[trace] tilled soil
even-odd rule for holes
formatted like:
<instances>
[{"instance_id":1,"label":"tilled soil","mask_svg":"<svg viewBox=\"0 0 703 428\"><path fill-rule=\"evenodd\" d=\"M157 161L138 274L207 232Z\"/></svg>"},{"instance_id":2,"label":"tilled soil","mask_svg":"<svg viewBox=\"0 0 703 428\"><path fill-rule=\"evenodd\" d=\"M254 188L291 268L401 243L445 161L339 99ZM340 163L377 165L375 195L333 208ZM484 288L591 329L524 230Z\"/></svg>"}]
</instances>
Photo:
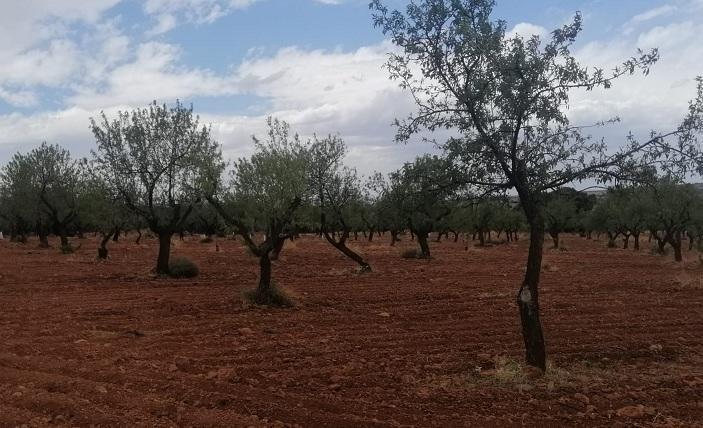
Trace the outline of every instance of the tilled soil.
<instances>
[{"instance_id":1,"label":"tilled soil","mask_svg":"<svg viewBox=\"0 0 703 428\"><path fill-rule=\"evenodd\" d=\"M526 257L526 242L482 248L452 242L432 243L433 260L402 259L400 253L414 244L407 239L392 249L386 237L351 243L368 257L374 272L359 274L351 262L317 237L305 237L288 245L274 268L274 277L298 302L294 309L252 307L243 302L242 293L256 285L258 264L237 241L202 244L196 237L174 242L173 254L191 257L202 269L196 280L159 279L150 274L158 242L152 239L136 245L131 236L110 245L110 261L96 262L96 239L83 240L77 253L63 256L57 249L37 249L35 241L23 245L0 242L0 426L386 426L703 426L703 269L693 253L683 266L649 252L605 248L605 241L587 241L575 236L564 237L566 251L546 250L541 291L543 321L551 367L544 378L532 379L520 369L523 354L515 297Z\"/></svg>"}]
</instances>

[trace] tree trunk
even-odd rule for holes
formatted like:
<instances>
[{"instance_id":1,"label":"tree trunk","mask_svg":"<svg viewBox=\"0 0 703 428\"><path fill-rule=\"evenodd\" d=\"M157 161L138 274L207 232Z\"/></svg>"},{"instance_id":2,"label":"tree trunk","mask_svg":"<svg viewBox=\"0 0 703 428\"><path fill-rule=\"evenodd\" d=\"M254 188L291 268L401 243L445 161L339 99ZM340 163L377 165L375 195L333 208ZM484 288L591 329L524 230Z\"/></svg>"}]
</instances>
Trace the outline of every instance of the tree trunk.
<instances>
[{"instance_id":1,"label":"tree trunk","mask_svg":"<svg viewBox=\"0 0 703 428\"><path fill-rule=\"evenodd\" d=\"M640 235L639 233L635 233L633 234L634 240L634 249L635 251L639 251L640 249Z\"/></svg>"},{"instance_id":2,"label":"tree trunk","mask_svg":"<svg viewBox=\"0 0 703 428\"><path fill-rule=\"evenodd\" d=\"M426 232L416 232L417 237L421 252L423 258L430 258L431 254L430 255L430 250L427 239L428 237L428 233Z\"/></svg>"},{"instance_id":3,"label":"tree trunk","mask_svg":"<svg viewBox=\"0 0 703 428\"><path fill-rule=\"evenodd\" d=\"M110 232L103 236L103 237L100 243L100 247L98 249L98 258L103 260L108 258L108 251L107 244L112 236L113 232Z\"/></svg>"},{"instance_id":4,"label":"tree trunk","mask_svg":"<svg viewBox=\"0 0 703 428\"><path fill-rule=\"evenodd\" d=\"M118 227L116 227L115 230L113 237L113 242L118 242L120 237L121 231L122 230Z\"/></svg>"},{"instance_id":5,"label":"tree trunk","mask_svg":"<svg viewBox=\"0 0 703 428\"><path fill-rule=\"evenodd\" d=\"M486 243L485 239L485 235L483 231L482 230L478 232L479 241L479 245L482 247L484 247Z\"/></svg>"},{"instance_id":6,"label":"tree trunk","mask_svg":"<svg viewBox=\"0 0 703 428\"><path fill-rule=\"evenodd\" d=\"M272 251L269 258L271 261L275 261L279 259L280 254L284 246L286 239L278 239L276 242Z\"/></svg>"},{"instance_id":7,"label":"tree trunk","mask_svg":"<svg viewBox=\"0 0 703 428\"><path fill-rule=\"evenodd\" d=\"M554 231L550 231L549 233L552 238L553 244L553 249L559 249L560 245L560 239L559 232Z\"/></svg>"},{"instance_id":8,"label":"tree trunk","mask_svg":"<svg viewBox=\"0 0 703 428\"><path fill-rule=\"evenodd\" d=\"M340 241L335 241L333 237L329 233L325 232L324 235L327 241L334 247L341 252L346 256L356 262L360 267L363 272L369 272L372 270L369 264L357 253L346 246L345 243L348 237L349 233L348 231L343 231L339 240Z\"/></svg>"},{"instance_id":9,"label":"tree trunk","mask_svg":"<svg viewBox=\"0 0 703 428\"><path fill-rule=\"evenodd\" d=\"M522 334L525 346L527 364L545 371L546 367L546 352L539 310L539 285L544 242L544 223L540 214L532 212L532 217L529 222L531 226L530 231L530 243L525 277L517 296L522 328ZM531 209L536 211L536 207Z\"/></svg>"},{"instance_id":10,"label":"tree trunk","mask_svg":"<svg viewBox=\"0 0 703 428\"><path fill-rule=\"evenodd\" d=\"M137 229L137 231L138 235L136 240L135 241L135 242L138 246L140 244L141 236L142 238L142 233L141 229Z\"/></svg>"},{"instance_id":11,"label":"tree trunk","mask_svg":"<svg viewBox=\"0 0 703 428\"><path fill-rule=\"evenodd\" d=\"M369 231L368 238L368 242L372 242L373 240L374 234L374 230L372 227Z\"/></svg>"},{"instance_id":12,"label":"tree trunk","mask_svg":"<svg viewBox=\"0 0 703 428\"><path fill-rule=\"evenodd\" d=\"M271 282L272 273L270 256L268 252L264 252L259 258L260 270L260 277L256 293L259 299L259 303L267 303L271 301L273 297Z\"/></svg>"},{"instance_id":13,"label":"tree trunk","mask_svg":"<svg viewBox=\"0 0 703 428\"><path fill-rule=\"evenodd\" d=\"M678 230L674 235L670 242L674 250L674 257L676 262L683 262L682 251L682 233Z\"/></svg>"},{"instance_id":14,"label":"tree trunk","mask_svg":"<svg viewBox=\"0 0 703 428\"><path fill-rule=\"evenodd\" d=\"M398 242L399 241L398 236L398 231L394 230L392 230L390 231L391 237L391 246L395 246L396 242Z\"/></svg>"},{"instance_id":15,"label":"tree trunk","mask_svg":"<svg viewBox=\"0 0 703 428\"><path fill-rule=\"evenodd\" d=\"M455 231L454 233L453 231L454 237L454 242L457 243L459 238L459 233Z\"/></svg>"},{"instance_id":16,"label":"tree trunk","mask_svg":"<svg viewBox=\"0 0 703 428\"><path fill-rule=\"evenodd\" d=\"M610 232L608 232L608 240L607 247L610 248L615 248L616 246L616 241L617 236Z\"/></svg>"},{"instance_id":17,"label":"tree trunk","mask_svg":"<svg viewBox=\"0 0 703 428\"><path fill-rule=\"evenodd\" d=\"M158 232L159 242L159 250L157 258L156 273L160 275L167 275L169 272L169 261L170 257L171 243L172 233L168 232Z\"/></svg>"},{"instance_id":18,"label":"tree trunk","mask_svg":"<svg viewBox=\"0 0 703 428\"><path fill-rule=\"evenodd\" d=\"M630 236L629 234L623 236L623 249L627 249L629 248L629 244Z\"/></svg>"},{"instance_id":19,"label":"tree trunk","mask_svg":"<svg viewBox=\"0 0 703 428\"><path fill-rule=\"evenodd\" d=\"M49 248L48 234L41 227L38 232L38 233L40 244L39 246L42 248Z\"/></svg>"}]
</instances>

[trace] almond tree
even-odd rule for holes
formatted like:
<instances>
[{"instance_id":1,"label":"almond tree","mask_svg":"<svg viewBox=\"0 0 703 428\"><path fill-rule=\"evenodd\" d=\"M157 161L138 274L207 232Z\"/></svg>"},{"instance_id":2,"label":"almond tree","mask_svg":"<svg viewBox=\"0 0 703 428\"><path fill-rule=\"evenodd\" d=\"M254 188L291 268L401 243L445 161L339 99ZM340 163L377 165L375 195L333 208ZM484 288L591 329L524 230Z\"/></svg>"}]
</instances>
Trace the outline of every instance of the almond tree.
<instances>
[{"instance_id":1,"label":"almond tree","mask_svg":"<svg viewBox=\"0 0 703 428\"><path fill-rule=\"evenodd\" d=\"M170 248L172 235L181 229L196 205L202 200L204 187L208 185L207 180L221 173L224 168L219 145L211 139L209 127L200 125L198 117L193 115L193 107L187 108L177 102L172 108L154 103L148 107L127 112L119 112L116 119L111 120L103 113L99 120L91 119L91 127L97 143L97 149L93 152L92 171L99 179L110 187L110 191L121 198L129 210L144 220L148 226L159 237L159 249L156 265L156 272L163 275L169 273Z\"/></svg>"},{"instance_id":2,"label":"almond tree","mask_svg":"<svg viewBox=\"0 0 703 428\"><path fill-rule=\"evenodd\" d=\"M223 183L218 174L208 193L208 200L229 226L233 227L242 238L249 251L259 259L260 274L258 286L251 295L251 299L258 304L286 306L291 303L279 293L272 282L272 254L281 250L285 241L293 235L295 216L309 192L308 165L309 151L298 135L291 135L289 125L285 122L268 118L268 139L262 140L254 137L256 152L249 158L240 158L235 164L228 183ZM257 239L254 232L263 232L263 237Z\"/></svg>"},{"instance_id":3,"label":"almond tree","mask_svg":"<svg viewBox=\"0 0 703 428\"><path fill-rule=\"evenodd\" d=\"M419 111L398 124L397 141L405 142L420 131L449 130L459 136L448 147L472 184L491 189L515 189L530 229L530 245L525 275L517 294L527 364L544 371L546 367L546 348L540 319L539 288L545 229L545 195L552 190L583 179L636 178L635 172L646 166L683 174L700 169L696 135L703 127L703 88L699 80L698 97L690 104L689 115L672 131L653 131L644 141L629 135L625 144L612 151L603 141L594 141L585 134L585 126L572 124L567 115L571 90L607 89L621 77L640 72L647 73L658 57L657 51L641 52L610 72L581 65L570 50L581 30L581 16L577 13L572 22L552 32L549 38L507 36L505 21L492 19L494 0L412 0L403 11L389 10L382 0L373 0L374 21L398 48L390 57L387 66L391 76L413 95Z\"/></svg>"},{"instance_id":4,"label":"almond tree","mask_svg":"<svg viewBox=\"0 0 703 428\"><path fill-rule=\"evenodd\" d=\"M414 162L405 164L401 169L389 175L390 189L395 196L394 200L398 205L397 209L411 231L417 238L420 249L420 256L424 258L431 258L428 236L445 217L449 215L454 204L452 199L457 186L451 165L444 159L434 156L425 155L417 158Z\"/></svg>"},{"instance_id":5,"label":"almond tree","mask_svg":"<svg viewBox=\"0 0 703 428\"><path fill-rule=\"evenodd\" d=\"M346 245L353 225L354 217L358 216L363 203L363 199L359 179L355 170L344 166L343 159L346 153L346 146L341 138L332 136L322 139L315 139L310 148L310 163L309 172L311 189L313 193L313 199L320 212L320 226L322 234L329 243L343 254L358 264L363 272L371 271L371 266L364 258Z\"/></svg>"}]
</instances>

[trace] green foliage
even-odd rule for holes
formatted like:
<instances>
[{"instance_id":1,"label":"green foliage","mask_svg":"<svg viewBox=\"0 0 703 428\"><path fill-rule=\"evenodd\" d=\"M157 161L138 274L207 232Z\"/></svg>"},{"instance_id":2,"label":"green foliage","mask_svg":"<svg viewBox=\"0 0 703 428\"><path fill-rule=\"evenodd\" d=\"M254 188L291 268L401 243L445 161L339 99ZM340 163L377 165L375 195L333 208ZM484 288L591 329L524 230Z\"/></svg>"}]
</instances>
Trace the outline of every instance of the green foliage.
<instances>
[{"instance_id":1,"label":"green foliage","mask_svg":"<svg viewBox=\"0 0 703 428\"><path fill-rule=\"evenodd\" d=\"M193 262L187 258L183 257L175 257L169 261L169 276L173 278L193 278L199 276L199 269L197 265Z\"/></svg>"},{"instance_id":2,"label":"green foliage","mask_svg":"<svg viewBox=\"0 0 703 428\"><path fill-rule=\"evenodd\" d=\"M119 196L129 210L143 219L154 232L163 231L175 232L182 226L206 190L212 189L213 181L218 179L224 168L219 145L211 139L209 127L200 126L198 117L193 115L192 108L186 108L178 102L172 109L154 102L148 108L119 113L116 119L110 120L103 113L99 121L91 119L91 127L97 143L97 150L93 152L92 173L110 189L110 194Z\"/></svg>"}]
</instances>

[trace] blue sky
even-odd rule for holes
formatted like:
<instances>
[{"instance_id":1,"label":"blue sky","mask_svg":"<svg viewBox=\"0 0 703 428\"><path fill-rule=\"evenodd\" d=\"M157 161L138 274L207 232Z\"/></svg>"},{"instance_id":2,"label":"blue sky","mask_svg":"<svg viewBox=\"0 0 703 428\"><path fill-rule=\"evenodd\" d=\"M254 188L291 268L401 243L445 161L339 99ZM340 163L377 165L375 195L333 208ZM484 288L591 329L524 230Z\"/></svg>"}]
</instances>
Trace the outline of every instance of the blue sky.
<instances>
[{"instance_id":1,"label":"blue sky","mask_svg":"<svg viewBox=\"0 0 703 428\"><path fill-rule=\"evenodd\" d=\"M251 152L251 135L262 131L267 114L283 118L304 135L340 133L352 148L350 159L362 172L392 169L430 147L420 144L398 147L392 141L391 121L413 110L409 97L388 80L381 66L391 46L373 25L366 0L4 0L0 26L0 115L0 163L16 150L27 150L45 140L68 147L78 156L87 154L93 144L87 120L103 110L109 115L119 110L143 106L154 99L171 103L177 98L192 104L205 121L213 124L213 133L231 158ZM578 57L587 64L609 67L635 53L636 48L660 47L662 59L648 79L632 79L606 94L575 94L571 109L574 119L586 122L605 119L608 114L622 116L625 123L606 132L616 146L627 131L645 132L654 124L668 127L676 122L692 93L694 76L703 73L703 0L498 0L493 16L506 20L508 28L519 34L543 34L569 20L578 9L584 15L584 29L576 48ZM403 7L407 1L387 0L389 7Z\"/></svg>"}]
</instances>

